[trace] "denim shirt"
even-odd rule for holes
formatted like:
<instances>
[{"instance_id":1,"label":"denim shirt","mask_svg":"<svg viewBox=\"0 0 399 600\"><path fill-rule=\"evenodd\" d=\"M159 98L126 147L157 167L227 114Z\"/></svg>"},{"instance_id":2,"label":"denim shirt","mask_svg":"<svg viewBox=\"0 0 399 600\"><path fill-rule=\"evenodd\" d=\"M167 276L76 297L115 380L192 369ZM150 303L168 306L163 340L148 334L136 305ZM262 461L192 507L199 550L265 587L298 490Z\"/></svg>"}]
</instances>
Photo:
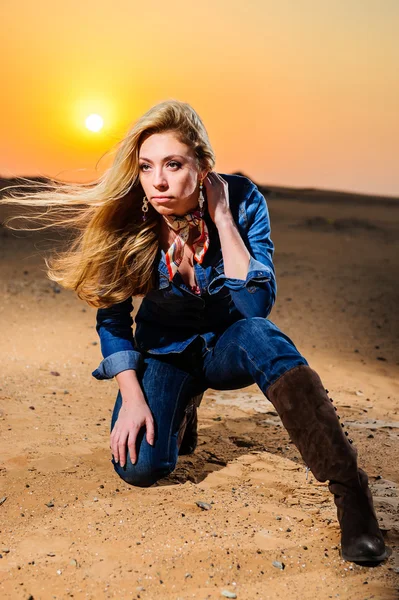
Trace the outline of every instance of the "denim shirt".
<instances>
[{"instance_id":1,"label":"denim shirt","mask_svg":"<svg viewBox=\"0 0 399 600\"><path fill-rule=\"evenodd\" d=\"M143 299L135 319L136 329L133 337L131 313L133 309L132 298L127 299L108 308L98 308L96 319L96 330L99 335L103 360L91 374L97 379L111 379L120 372L129 369L138 370L141 364L143 351L152 355L180 353L200 336L208 348L213 347L219 336L232 324L240 319L254 317L268 317L276 299L277 287L273 262L274 245L270 237L270 224L268 208L265 198L251 180L240 175L220 174L228 182L229 203L232 216L243 241L250 254L250 260L246 280L225 277L223 259L217 228L206 211L204 216L209 232L209 247L201 264L194 262L195 275L201 294L197 295L186 285L178 271L170 282L165 259L165 252L159 249L157 260L157 285Z\"/></svg>"}]
</instances>

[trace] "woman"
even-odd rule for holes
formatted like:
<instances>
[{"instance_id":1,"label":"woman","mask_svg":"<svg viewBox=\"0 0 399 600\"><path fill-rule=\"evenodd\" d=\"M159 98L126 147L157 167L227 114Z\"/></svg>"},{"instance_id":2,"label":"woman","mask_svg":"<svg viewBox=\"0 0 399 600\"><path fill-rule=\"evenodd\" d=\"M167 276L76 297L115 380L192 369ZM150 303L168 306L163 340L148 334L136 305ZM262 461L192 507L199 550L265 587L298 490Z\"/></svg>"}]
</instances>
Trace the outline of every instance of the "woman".
<instances>
[{"instance_id":1,"label":"woman","mask_svg":"<svg viewBox=\"0 0 399 600\"><path fill-rule=\"evenodd\" d=\"M47 262L49 278L78 293L79 297L97 308L97 326L103 359L93 375L96 379L116 378L119 389L112 417L110 443L115 471L129 484L146 487L175 470L179 453L194 451L196 443L196 410L205 389L238 389L256 383L274 406L305 463L319 482L329 481L329 489L334 495L341 531L342 557L355 562L378 562L386 558L387 552L374 510L367 474L357 466L357 452L341 426L334 407L319 377L288 336L267 318L276 299L276 284L268 209L265 198L247 177L214 173L215 158L203 122L189 104L170 99L153 107L137 121L122 142L111 168L92 186L55 183L53 189L13 200L37 205L44 202L49 210L38 216L54 224L80 228L69 250ZM132 296L144 297L136 317L135 337L132 331Z\"/></svg>"}]
</instances>

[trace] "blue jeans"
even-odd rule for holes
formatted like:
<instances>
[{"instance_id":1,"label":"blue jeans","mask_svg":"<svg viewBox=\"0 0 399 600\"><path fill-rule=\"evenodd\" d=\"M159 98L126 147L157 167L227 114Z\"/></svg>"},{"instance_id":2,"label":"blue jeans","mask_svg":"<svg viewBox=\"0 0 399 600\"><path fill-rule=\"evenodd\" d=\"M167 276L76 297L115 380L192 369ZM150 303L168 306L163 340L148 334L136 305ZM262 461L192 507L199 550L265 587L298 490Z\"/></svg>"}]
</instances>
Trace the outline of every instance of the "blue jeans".
<instances>
[{"instance_id":1,"label":"blue jeans","mask_svg":"<svg viewBox=\"0 0 399 600\"><path fill-rule=\"evenodd\" d=\"M175 469L178 458L177 438L181 421L187 404L190 399L209 388L220 390L240 389L256 383L265 395L268 387L272 384L285 372L298 365L308 365L307 361L299 352L290 338L268 319L261 317L253 317L239 320L227 328L212 348L203 347L203 339L198 339L183 352L159 356L145 354L142 368L137 372L137 376L154 419L155 429L154 447L148 443L145 436L145 427L141 428L136 440L137 458L136 464L132 464L127 447L126 464L122 467L111 458L115 470L124 481L135 486L147 487L169 474ZM111 432L117 419L122 402L121 393L118 392L111 422Z\"/></svg>"}]
</instances>

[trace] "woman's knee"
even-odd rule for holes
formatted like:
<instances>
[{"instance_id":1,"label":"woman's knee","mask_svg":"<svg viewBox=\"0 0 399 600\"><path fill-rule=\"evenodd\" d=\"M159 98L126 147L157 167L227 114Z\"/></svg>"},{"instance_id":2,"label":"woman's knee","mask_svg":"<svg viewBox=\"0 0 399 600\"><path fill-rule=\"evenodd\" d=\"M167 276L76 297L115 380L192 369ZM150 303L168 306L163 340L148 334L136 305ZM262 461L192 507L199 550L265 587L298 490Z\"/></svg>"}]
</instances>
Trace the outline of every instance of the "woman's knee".
<instances>
[{"instance_id":1,"label":"woman's knee","mask_svg":"<svg viewBox=\"0 0 399 600\"><path fill-rule=\"evenodd\" d=\"M123 467L112 459L113 466L117 474L128 484L139 487L149 487L164 477L170 474L174 470L176 465L172 465L168 463L154 463L150 461L144 461L139 458L135 465L130 461L130 455L128 454L126 459L126 463Z\"/></svg>"},{"instance_id":2,"label":"woman's knee","mask_svg":"<svg viewBox=\"0 0 399 600\"><path fill-rule=\"evenodd\" d=\"M306 360L301 354L291 338L269 319L261 317L253 317L244 319L235 323L236 327L235 336L237 345L247 352L259 354L264 350L268 356L276 356L287 359L289 365L291 360L300 358L303 362L307 364Z\"/></svg>"},{"instance_id":3,"label":"woman's knee","mask_svg":"<svg viewBox=\"0 0 399 600\"><path fill-rule=\"evenodd\" d=\"M265 338L272 337L277 333L283 333L269 320L262 317L251 317L247 318L241 319L234 324L236 330L235 333L237 338L250 339L255 342Z\"/></svg>"}]
</instances>

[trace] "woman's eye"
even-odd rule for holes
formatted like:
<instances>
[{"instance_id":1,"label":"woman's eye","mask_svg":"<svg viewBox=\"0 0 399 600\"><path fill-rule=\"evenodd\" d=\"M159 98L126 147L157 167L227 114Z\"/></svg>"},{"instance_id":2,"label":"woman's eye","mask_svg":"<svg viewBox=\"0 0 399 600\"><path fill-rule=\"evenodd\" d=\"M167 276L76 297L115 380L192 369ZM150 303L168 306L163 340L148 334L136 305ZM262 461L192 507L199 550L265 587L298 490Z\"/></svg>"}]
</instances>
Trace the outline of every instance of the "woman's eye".
<instances>
[{"instance_id":1,"label":"woman's eye","mask_svg":"<svg viewBox=\"0 0 399 600\"><path fill-rule=\"evenodd\" d=\"M170 161L172 162L168 163L168 166L172 166L175 165L179 168L181 167L181 163L180 163L177 161ZM148 164L144 163L142 163L139 168L141 169L139 170L147 171L147 169L143 168L149 166Z\"/></svg>"}]
</instances>

